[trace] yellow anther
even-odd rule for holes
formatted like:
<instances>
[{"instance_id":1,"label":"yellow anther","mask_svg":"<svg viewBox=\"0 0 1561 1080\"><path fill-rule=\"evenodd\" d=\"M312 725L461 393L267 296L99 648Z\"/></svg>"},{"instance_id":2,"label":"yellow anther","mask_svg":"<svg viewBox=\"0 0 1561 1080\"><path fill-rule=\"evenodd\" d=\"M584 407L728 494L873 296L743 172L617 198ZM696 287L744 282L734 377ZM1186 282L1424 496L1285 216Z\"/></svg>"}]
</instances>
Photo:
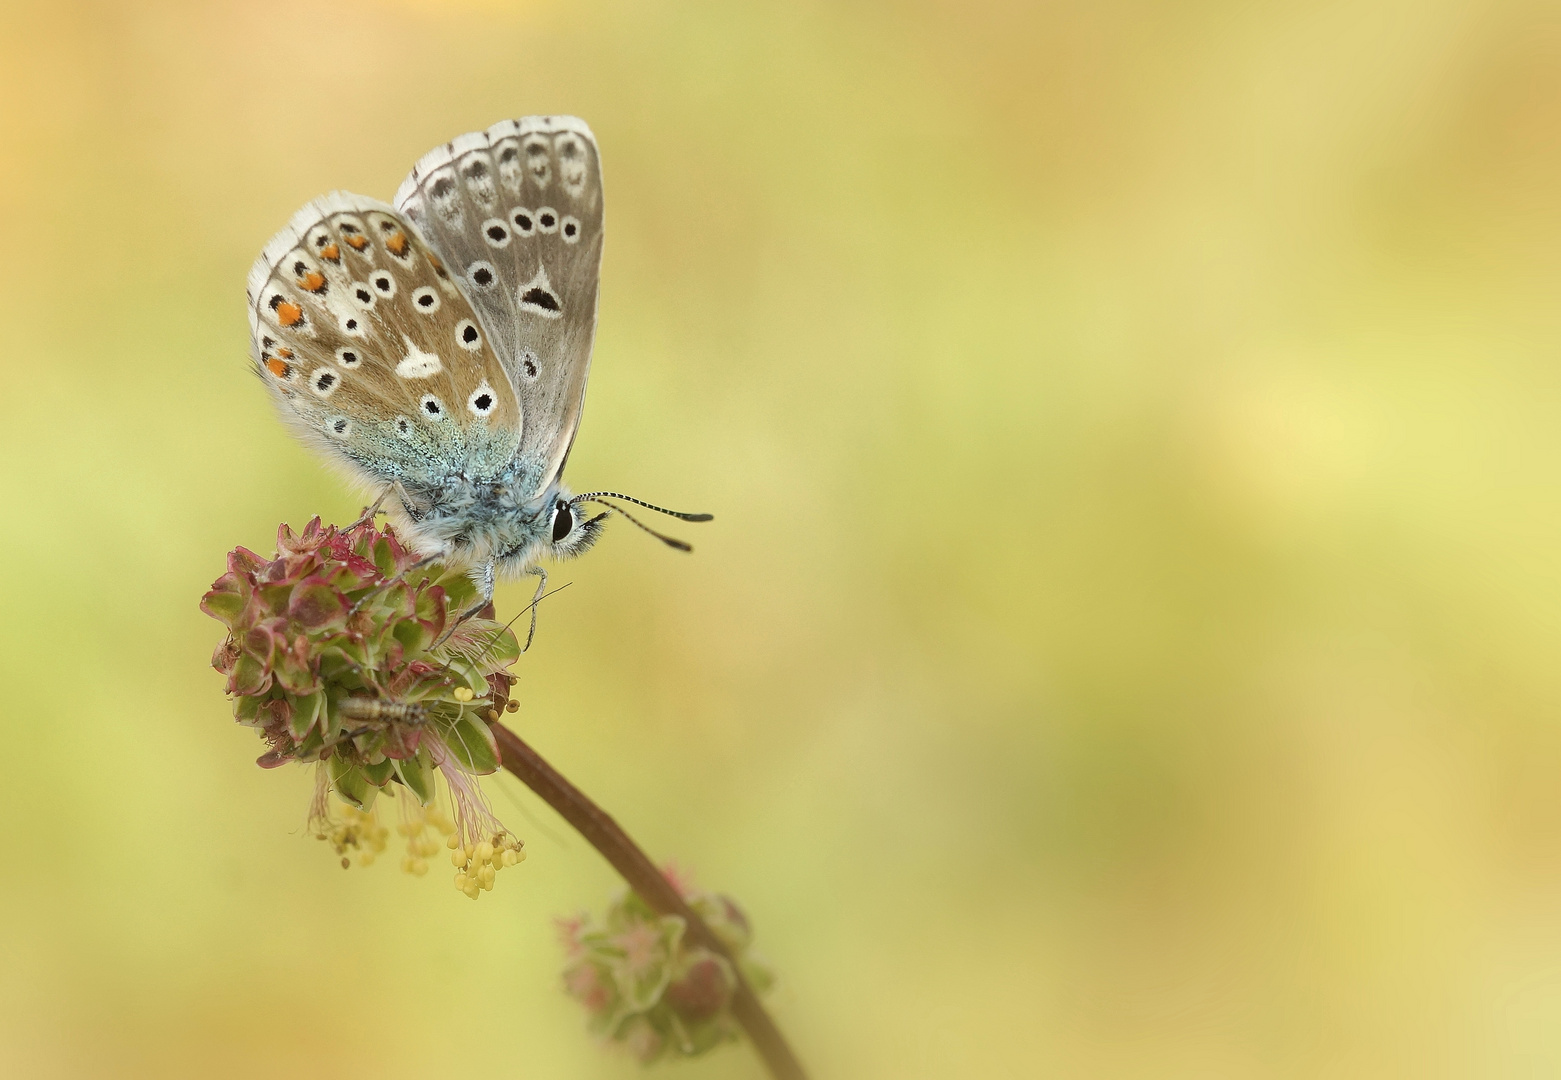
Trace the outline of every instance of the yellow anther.
<instances>
[{"instance_id":1,"label":"yellow anther","mask_svg":"<svg viewBox=\"0 0 1561 1080\"><path fill-rule=\"evenodd\" d=\"M493 882L496 876L495 868L491 865L483 865L478 873L478 877L484 888L491 888Z\"/></svg>"},{"instance_id":2,"label":"yellow anther","mask_svg":"<svg viewBox=\"0 0 1561 1080\"><path fill-rule=\"evenodd\" d=\"M464 703L473 700L474 694L470 688L465 686L461 686L454 689L453 695L456 700Z\"/></svg>"},{"instance_id":3,"label":"yellow anther","mask_svg":"<svg viewBox=\"0 0 1561 1080\"><path fill-rule=\"evenodd\" d=\"M412 859L411 873L417 877L425 876L428 870L428 865L422 858Z\"/></svg>"},{"instance_id":4,"label":"yellow anther","mask_svg":"<svg viewBox=\"0 0 1561 1080\"><path fill-rule=\"evenodd\" d=\"M462 852L458 851L451 852L451 861L454 866L458 868L464 867L466 861Z\"/></svg>"},{"instance_id":5,"label":"yellow anther","mask_svg":"<svg viewBox=\"0 0 1561 1080\"><path fill-rule=\"evenodd\" d=\"M458 837L451 833L446 840L446 846L452 849L459 849L461 846ZM464 854L462 856L464 860Z\"/></svg>"},{"instance_id":6,"label":"yellow anther","mask_svg":"<svg viewBox=\"0 0 1561 1080\"><path fill-rule=\"evenodd\" d=\"M372 852L363 852L359 857L359 861L360 865L366 867L372 865L375 860L375 854Z\"/></svg>"},{"instance_id":7,"label":"yellow anther","mask_svg":"<svg viewBox=\"0 0 1561 1080\"><path fill-rule=\"evenodd\" d=\"M485 841L476 845L475 853L475 858L479 864L488 863L491 859L493 855L494 849L491 843Z\"/></svg>"}]
</instances>

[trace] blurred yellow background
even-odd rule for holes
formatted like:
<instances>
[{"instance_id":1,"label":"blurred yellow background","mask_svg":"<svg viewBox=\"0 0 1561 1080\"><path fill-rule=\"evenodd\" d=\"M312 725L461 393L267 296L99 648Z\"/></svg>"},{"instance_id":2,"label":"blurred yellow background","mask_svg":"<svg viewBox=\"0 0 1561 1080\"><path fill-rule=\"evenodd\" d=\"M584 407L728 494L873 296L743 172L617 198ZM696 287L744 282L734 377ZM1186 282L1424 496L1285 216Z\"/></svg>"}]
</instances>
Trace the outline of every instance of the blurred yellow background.
<instances>
[{"instance_id":1,"label":"blurred yellow background","mask_svg":"<svg viewBox=\"0 0 1561 1080\"><path fill-rule=\"evenodd\" d=\"M386 199L421 153L459 133L530 112L575 112L595 127L605 163L609 217L596 368L568 479L717 515L683 558L619 523L588 558L562 568L521 674L519 730L663 858L744 902L782 979L773 1010L818 1077L1487 1077L1561 1075L1561 372L1561 16L1553 3L1366 0L1314 4L1015 2L709 4L612 2L8 3L0 45L0 471L5 829L0 830L0 1074L19 1077L638 1077L638 1066L598 1050L559 984L552 916L603 905L615 879L595 853L508 776L488 788L532 858L479 904L386 862L346 873L303 831L308 771L255 769L260 740L233 724L208 658L221 630L195 606L235 543L270 552L277 521L350 520L358 502L282 429L246 363L245 272L265 241L311 196L339 187ZM666 1076L758 1077L751 1052L735 1047ZM500 591L512 612L531 586Z\"/></svg>"}]
</instances>

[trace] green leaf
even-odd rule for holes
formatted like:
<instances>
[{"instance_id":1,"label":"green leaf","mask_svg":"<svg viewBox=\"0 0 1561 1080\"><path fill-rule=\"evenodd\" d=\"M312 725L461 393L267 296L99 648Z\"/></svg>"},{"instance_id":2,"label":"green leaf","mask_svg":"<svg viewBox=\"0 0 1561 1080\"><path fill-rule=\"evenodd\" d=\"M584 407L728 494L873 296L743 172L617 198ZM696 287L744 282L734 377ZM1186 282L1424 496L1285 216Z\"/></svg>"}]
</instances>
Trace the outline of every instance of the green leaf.
<instances>
[{"instance_id":1,"label":"green leaf","mask_svg":"<svg viewBox=\"0 0 1561 1080\"><path fill-rule=\"evenodd\" d=\"M394 761L395 768L403 783L419 800L422 805L427 806L434 798L434 788L431 775L425 769L423 760L424 754L420 753L418 757Z\"/></svg>"},{"instance_id":2,"label":"green leaf","mask_svg":"<svg viewBox=\"0 0 1561 1080\"><path fill-rule=\"evenodd\" d=\"M299 744L294 753L295 759L301 761L310 761L317 760L324 745L324 736L317 726L310 731L307 737Z\"/></svg>"},{"instance_id":3,"label":"green leaf","mask_svg":"<svg viewBox=\"0 0 1561 1080\"><path fill-rule=\"evenodd\" d=\"M477 588L465 572L455 572L442 577L439 583L445 591L447 611L454 615L466 612L474 604L479 595Z\"/></svg>"},{"instance_id":4,"label":"green leaf","mask_svg":"<svg viewBox=\"0 0 1561 1080\"><path fill-rule=\"evenodd\" d=\"M329 760L329 769L333 787L337 794L345 801L361 810L367 810L372 803L373 793L378 790L371 787L357 767L347 763L337 756Z\"/></svg>"},{"instance_id":5,"label":"green leaf","mask_svg":"<svg viewBox=\"0 0 1561 1080\"><path fill-rule=\"evenodd\" d=\"M387 539L381 538L375 544L372 557L381 574L388 578L394 576L396 572L396 558L390 543Z\"/></svg>"},{"instance_id":6,"label":"green leaf","mask_svg":"<svg viewBox=\"0 0 1561 1080\"><path fill-rule=\"evenodd\" d=\"M491 689L483 672L478 666L463 657L455 656L448 661L448 671L454 675L478 697L486 697Z\"/></svg>"},{"instance_id":7,"label":"green leaf","mask_svg":"<svg viewBox=\"0 0 1561 1080\"><path fill-rule=\"evenodd\" d=\"M302 740L320 717L325 705L325 695L321 690L308 694L295 697L293 701L293 711L289 721L289 730L295 739Z\"/></svg>"},{"instance_id":8,"label":"green leaf","mask_svg":"<svg viewBox=\"0 0 1561 1080\"><path fill-rule=\"evenodd\" d=\"M341 731L343 717L340 708L340 702L345 695L340 688L333 687L331 693L327 695L325 706L324 719L321 728L325 738L335 740Z\"/></svg>"},{"instance_id":9,"label":"green leaf","mask_svg":"<svg viewBox=\"0 0 1561 1080\"><path fill-rule=\"evenodd\" d=\"M487 726L464 709L460 716L448 725L442 733L446 746L457 760L470 771L480 774L492 773L499 768L501 761L497 745Z\"/></svg>"},{"instance_id":10,"label":"green leaf","mask_svg":"<svg viewBox=\"0 0 1561 1080\"><path fill-rule=\"evenodd\" d=\"M248 654L242 654L237 661L232 677L230 692L241 695L256 695L268 688L271 682L271 676L265 664Z\"/></svg>"},{"instance_id":11,"label":"green leaf","mask_svg":"<svg viewBox=\"0 0 1561 1080\"><path fill-rule=\"evenodd\" d=\"M244 607L246 598L238 592L236 586L232 590L216 588L206 594L200 605L203 611L231 628ZM218 581L219 587L224 582Z\"/></svg>"},{"instance_id":12,"label":"green leaf","mask_svg":"<svg viewBox=\"0 0 1561 1080\"><path fill-rule=\"evenodd\" d=\"M322 578L314 577L300 582L293 588L289 603L288 616L305 629L318 630L340 626L345 623L348 606L346 600L338 590Z\"/></svg>"},{"instance_id":13,"label":"green leaf","mask_svg":"<svg viewBox=\"0 0 1561 1080\"><path fill-rule=\"evenodd\" d=\"M365 765L361 767L361 771L368 781L377 787L381 787L388 782L395 773L395 767L392 759L386 758L379 762Z\"/></svg>"},{"instance_id":14,"label":"green leaf","mask_svg":"<svg viewBox=\"0 0 1561 1080\"><path fill-rule=\"evenodd\" d=\"M488 635L484 640L491 642L485 652L484 661L493 670L505 669L519 659L521 652L519 641L513 629L506 628L493 635Z\"/></svg>"},{"instance_id":15,"label":"green leaf","mask_svg":"<svg viewBox=\"0 0 1561 1080\"><path fill-rule=\"evenodd\" d=\"M395 639L401 643L405 651L405 655L408 660L418 658L432 641L432 637L426 628L414 618L407 618L396 623L392 631Z\"/></svg>"}]
</instances>

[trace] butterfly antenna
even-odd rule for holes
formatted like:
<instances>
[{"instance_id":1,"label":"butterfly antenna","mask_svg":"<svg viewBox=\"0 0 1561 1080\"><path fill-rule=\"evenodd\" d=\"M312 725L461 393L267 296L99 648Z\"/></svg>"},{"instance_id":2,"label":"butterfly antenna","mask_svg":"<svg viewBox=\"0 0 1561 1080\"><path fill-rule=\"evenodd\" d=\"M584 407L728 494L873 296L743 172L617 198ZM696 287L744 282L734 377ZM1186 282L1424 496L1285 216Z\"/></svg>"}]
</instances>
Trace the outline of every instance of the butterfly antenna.
<instances>
[{"instance_id":1,"label":"butterfly antenna","mask_svg":"<svg viewBox=\"0 0 1561 1080\"><path fill-rule=\"evenodd\" d=\"M688 513L671 510L620 493L608 491L595 491L574 496L571 502L577 502L585 500L598 501L603 497L618 499L689 522L703 522L713 520L713 515L706 513Z\"/></svg>"},{"instance_id":2,"label":"butterfly antenna","mask_svg":"<svg viewBox=\"0 0 1561 1080\"><path fill-rule=\"evenodd\" d=\"M693 547L686 542L664 534L646 525L620 507L591 496L577 496L571 502L589 501L597 503L624 517L639 528L676 550L691 552ZM689 520L709 520L710 514L700 517L690 517ZM668 511L661 511L669 514L674 512ZM673 515L681 517L684 515Z\"/></svg>"}]
</instances>

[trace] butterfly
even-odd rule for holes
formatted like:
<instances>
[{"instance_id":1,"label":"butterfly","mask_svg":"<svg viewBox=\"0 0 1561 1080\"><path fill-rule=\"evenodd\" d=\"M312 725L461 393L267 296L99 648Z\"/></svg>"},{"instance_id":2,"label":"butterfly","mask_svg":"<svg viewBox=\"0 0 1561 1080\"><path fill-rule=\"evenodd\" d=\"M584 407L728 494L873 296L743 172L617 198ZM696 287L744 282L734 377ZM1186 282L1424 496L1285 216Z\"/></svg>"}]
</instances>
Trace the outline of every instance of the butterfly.
<instances>
[{"instance_id":1,"label":"butterfly","mask_svg":"<svg viewBox=\"0 0 1561 1080\"><path fill-rule=\"evenodd\" d=\"M603 192L598 148L588 125L573 116L540 116L502 122L482 131L462 135L419 159L389 205L340 190L313 200L266 245L249 276L247 287L254 368L270 390L288 427L370 492L421 556L468 568L486 605L499 575L529 572L547 580L538 560L578 555L592 546L613 511L682 551L690 546L654 531L605 498L620 499L688 521L711 521L711 515L674 512L612 491L571 495L561 479L581 416L594 337L603 239ZM580 508L585 501L608 508L587 519Z\"/></svg>"}]
</instances>

